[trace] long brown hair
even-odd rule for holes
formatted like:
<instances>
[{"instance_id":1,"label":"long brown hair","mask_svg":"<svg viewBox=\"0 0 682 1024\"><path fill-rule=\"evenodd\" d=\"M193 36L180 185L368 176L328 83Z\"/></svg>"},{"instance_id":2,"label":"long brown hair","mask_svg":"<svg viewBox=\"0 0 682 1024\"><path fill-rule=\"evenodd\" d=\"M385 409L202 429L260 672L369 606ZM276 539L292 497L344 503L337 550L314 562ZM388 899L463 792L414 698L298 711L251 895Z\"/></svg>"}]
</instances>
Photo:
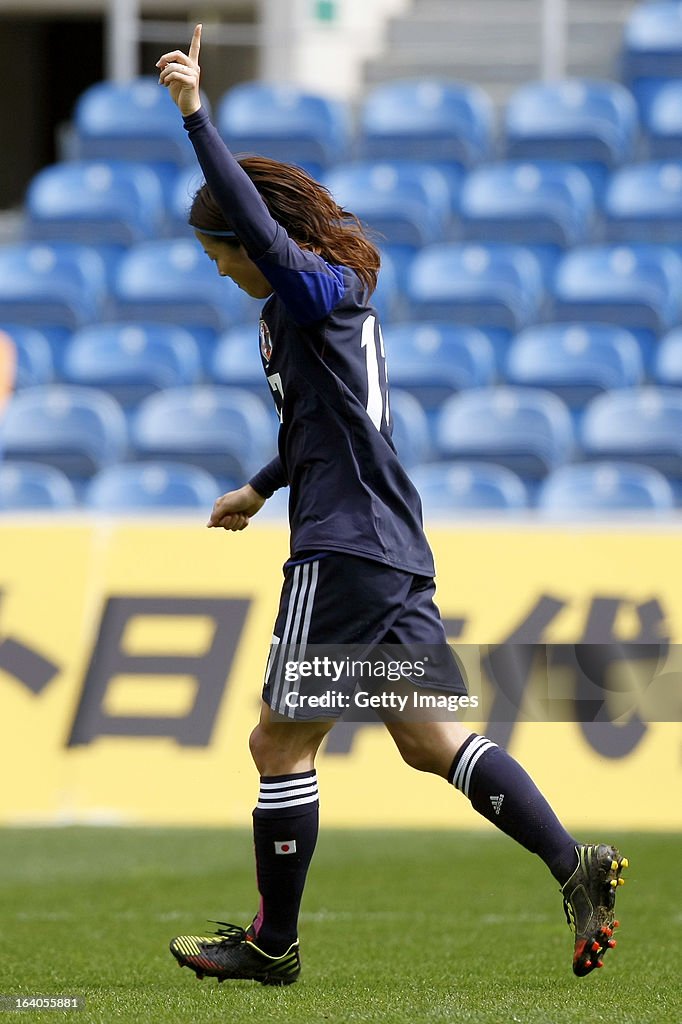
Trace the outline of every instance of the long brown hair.
<instances>
[{"instance_id":1,"label":"long brown hair","mask_svg":"<svg viewBox=\"0 0 682 1024\"><path fill-rule=\"evenodd\" d=\"M273 217L301 247L316 250L327 262L348 266L353 269L371 294L376 287L380 262L379 251L367 236L366 230L356 216L340 207L327 189L298 167L260 156L241 157L238 162L256 187ZM217 231L233 229L217 205L207 185L203 184L194 196L188 220L196 230Z\"/></svg>"}]
</instances>

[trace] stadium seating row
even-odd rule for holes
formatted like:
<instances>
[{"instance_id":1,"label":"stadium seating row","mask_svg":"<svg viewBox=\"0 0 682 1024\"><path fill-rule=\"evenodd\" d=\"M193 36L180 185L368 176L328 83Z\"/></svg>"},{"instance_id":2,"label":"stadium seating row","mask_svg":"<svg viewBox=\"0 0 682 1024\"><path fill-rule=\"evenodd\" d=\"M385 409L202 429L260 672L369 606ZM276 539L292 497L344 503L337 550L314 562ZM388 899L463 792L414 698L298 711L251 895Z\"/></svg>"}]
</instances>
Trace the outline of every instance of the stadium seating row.
<instances>
[{"instance_id":1,"label":"stadium seating row","mask_svg":"<svg viewBox=\"0 0 682 1024\"><path fill-rule=\"evenodd\" d=\"M411 253L425 244L447 240L493 240L533 245L542 259L552 261L563 248L592 241L643 241L682 245L682 159L658 161L622 166L607 178L602 196L577 164L542 159L484 164L466 174L448 175L437 165L413 159L337 164L322 177L341 205L355 213L379 235L394 254ZM186 212L202 177L195 167L178 172L168 208L157 175L145 164L119 161L58 163L39 172L28 189L25 210L26 237L44 242L67 241L96 246L113 276L116 261L130 245L154 238L189 236Z\"/></svg>"},{"instance_id":2,"label":"stadium seating row","mask_svg":"<svg viewBox=\"0 0 682 1024\"><path fill-rule=\"evenodd\" d=\"M530 492L519 476L502 465L460 461L416 466L411 476L420 493L426 519L469 513L524 511L532 507L549 516L566 516L576 512L612 514L616 512L667 513L675 508L674 490L663 474L650 467L613 461L564 466L550 473L540 486L532 506ZM51 465L31 462L0 462L0 513L27 510L85 508L114 514L149 510L166 512L194 509L210 510L222 483L201 467L176 462L120 463L98 471L80 496L66 473ZM286 516L287 490L278 492L265 504L259 518Z\"/></svg>"},{"instance_id":3,"label":"stadium seating row","mask_svg":"<svg viewBox=\"0 0 682 1024\"><path fill-rule=\"evenodd\" d=\"M333 164L352 158L391 160L405 155L450 166L468 167L490 158L496 152L515 158L554 158L584 161L588 165L613 166L633 159L641 130L652 157L667 156L671 144L682 135L679 94L682 60L678 52L675 66L659 64L656 79L641 78L635 66L625 65L634 93L619 82L575 79L555 83L529 82L512 95L505 110L498 145L492 101L479 86L448 79L397 80L377 86L364 97L355 131L350 106L292 86L250 82L233 87L219 102L215 115L216 126L235 151L250 151L301 164L317 176ZM157 165L162 175L171 167L193 162L192 150L171 100L153 77L142 77L127 85L101 81L84 92L76 105L69 157L83 160L117 158L147 161Z\"/></svg>"},{"instance_id":4,"label":"stadium seating row","mask_svg":"<svg viewBox=\"0 0 682 1024\"><path fill-rule=\"evenodd\" d=\"M634 333L641 347L647 372L652 372L656 338L677 326L682 318L682 258L670 247L651 244L578 246L568 250L558 261L554 273L546 280L539 257L530 248L509 243L436 243L420 248L407 268L402 287L387 255L374 303L384 324L407 319L468 324L487 331L495 351L498 370L503 371L505 351L513 334L535 323L555 321L597 321L623 326ZM170 323L190 331L199 345L205 373L209 371L216 334L245 321L256 322L260 304L247 298L235 285L220 278L194 241L148 241L132 247L121 260L110 290L102 260L93 249L72 243L17 243L0 248L0 323L39 327L48 336L57 370L61 374L67 336L75 330L104 320Z\"/></svg>"},{"instance_id":5,"label":"stadium seating row","mask_svg":"<svg viewBox=\"0 0 682 1024\"><path fill-rule=\"evenodd\" d=\"M393 386L412 392L427 412L435 410L446 398L463 389L489 386L500 380L514 385L535 386L555 392L576 412L602 391L639 386L648 380L638 339L625 328L604 323L552 323L529 327L515 335L505 353L501 376L497 374L493 345L484 330L464 325L422 321L390 325L383 330ZM76 331L64 345L61 373L57 374L50 346L41 330L11 323L1 325L17 345L18 389L54 383L57 378L63 382L100 388L109 392L127 412L149 395L166 387L190 386L206 382L244 387L267 400L262 367L255 341L255 323L236 326L220 335L211 350L208 376L204 375L200 349L192 334L183 328L165 324L105 323L89 325ZM682 386L682 328L675 328L657 343L650 382L666 386Z\"/></svg>"},{"instance_id":6,"label":"stadium seating row","mask_svg":"<svg viewBox=\"0 0 682 1024\"><path fill-rule=\"evenodd\" d=\"M395 444L408 468L430 460L486 461L508 467L533 486L552 471L572 461L623 460L649 465L666 475L677 486L682 480L682 388L626 388L601 394L589 402L577 428L567 406L556 394L537 388L502 386L473 388L446 399L438 409L431 430L426 414L413 394L393 389L391 407ZM247 390L234 387L170 387L142 400L129 423L114 397L95 388L55 385L21 390L10 401L0 424L0 450L5 460L46 462L66 472L79 487L99 470L128 459L191 462L220 478L225 487L246 479L271 458L276 448L276 418Z\"/></svg>"}]
</instances>

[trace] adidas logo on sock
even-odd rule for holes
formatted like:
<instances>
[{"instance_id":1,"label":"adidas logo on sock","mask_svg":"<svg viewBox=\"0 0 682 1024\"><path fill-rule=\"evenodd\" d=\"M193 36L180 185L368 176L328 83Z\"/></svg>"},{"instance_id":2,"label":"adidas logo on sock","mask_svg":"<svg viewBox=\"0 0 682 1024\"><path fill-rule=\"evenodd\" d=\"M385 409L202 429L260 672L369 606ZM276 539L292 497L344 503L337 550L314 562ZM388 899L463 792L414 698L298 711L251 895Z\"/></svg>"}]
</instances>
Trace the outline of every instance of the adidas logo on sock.
<instances>
[{"instance_id":1,"label":"adidas logo on sock","mask_svg":"<svg viewBox=\"0 0 682 1024\"><path fill-rule=\"evenodd\" d=\"M494 796L490 796L490 801L492 805L495 814L499 816L501 808L504 798L504 794Z\"/></svg>"}]
</instances>

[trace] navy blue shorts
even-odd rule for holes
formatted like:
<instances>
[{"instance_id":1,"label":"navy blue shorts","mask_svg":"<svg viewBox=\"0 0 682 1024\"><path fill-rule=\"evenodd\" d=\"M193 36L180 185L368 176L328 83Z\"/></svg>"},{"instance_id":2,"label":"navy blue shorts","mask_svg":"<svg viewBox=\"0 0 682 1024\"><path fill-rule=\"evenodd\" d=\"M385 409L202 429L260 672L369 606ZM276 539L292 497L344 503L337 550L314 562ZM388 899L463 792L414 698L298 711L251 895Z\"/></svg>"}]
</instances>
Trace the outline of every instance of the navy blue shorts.
<instances>
[{"instance_id":1,"label":"navy blue shorts","mask_svg":"<svg viewBox=\"0 0 682 1024\"><path fill-rule=\"evenodd\" d=\"M284 580L265 677L263 699L274 711L291 719L318 717L305 708L294 707L290 695L320 688L320 678L292 678L287 668L293 658L299 662L320 654L361 659L371 655L385 661L389 658L404 664L418 661L425 651L428 667L422 675L407 673L408 681L426 689L464 695L467 691L459 663L449 645L439 611L434 602L435 582L431 577L419 576L350 554L329 552L289 561L284 566ZM359 680L351 674L332 679L334 690L349 696L357 686ZM341 699L339 708L330 708L330 718L341 714L349 705Z\"/></svg>"}]
</instances>

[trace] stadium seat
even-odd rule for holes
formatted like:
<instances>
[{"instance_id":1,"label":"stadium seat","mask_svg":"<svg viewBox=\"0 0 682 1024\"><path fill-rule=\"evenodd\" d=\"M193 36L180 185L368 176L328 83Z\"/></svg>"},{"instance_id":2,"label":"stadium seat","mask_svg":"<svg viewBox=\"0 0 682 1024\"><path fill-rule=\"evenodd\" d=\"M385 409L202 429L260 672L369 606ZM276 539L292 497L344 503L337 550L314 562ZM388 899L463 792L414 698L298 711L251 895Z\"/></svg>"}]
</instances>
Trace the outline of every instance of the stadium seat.
<instances>
[{"instance_id":1,"label":"stadium seat","mask_svg":"<svg viewBox=\"0 0 682 1024\"><path fill-rule=\"evenodd\" d=\"M494 355L491 343L483 332L473 327L428 323L404 323L388 327L383 331L390 384L413 394L427 412L431 412L448 397L464 388L485 386L493 382L494 370Z\"/></svg>"},{"instance_id":2,"label":"stadium seat","mask_svg":"<svg viewBox=\"0 0 682 1024\"><path fill-rule=\"evenodd\" d=\"M201 376L201 364L198 346L192 335L180 327L158 324L129 324L108 323L87 326L74 333L66 349L62 374L65 381L74 384L93 386L107 390L123 407L128 407L155 391L167 387L197 384Z\"/></svg>"},{"instance_id":3,"label":"stadium seat","mask_svg":"<svg viewBox=\"0 0 682 1024\"><path fill-rule=\"evenodd\" d=\"M604 459L622 460L649 465L672 478L682 479L682 389L669 387L646 387L611 392L595 398L587 407L582 420L581 444L586 457L591 460Z\"/></svg>"},{"instance_id":4,"label":"stadium seat","mask_svg":"<svg viewBox=\"0 0 682 1024\"><path fill-rule=\"evenodd\" d=\"M248 298L231 280L221 277L193 238L144 242L132 247L121 262L113 288L112 310L115 320L169 322L189 329L200 343L203 365L208 368L216 333L251 317L257 320L262 303Z\"/></svg>"},{"instance_id":5,"label":"stadium seat","mask_svg":"<svg viewBox=\"0 0 682 1024\"><path fill-rule=\"evenodd\" d=\"M607 187L604 203L605 236L612 241L623 241L627 243L650 242L682 246L682 161L648 163L623 167L614 173Z\"/></svg>"},{"instance_id":6,"label":"stadium seat","mask_svg":"<svg viewBox=\"0 0 682 1024\"><path fill-rule=\"evenodd\" d=\"M556 320L592 320L620 324L634 331L660 332L668 329L679 320L682 303L682 260L671 250L661 246L649 245L578 247L563 257L557 268L553 286L553 307Z\"/></svg>"},{"instance_id":7,"label":"stadium seat","mask_svg":"<svg viewBox=\"0 0 682 1024\"><path fill-rule=\"evenodd\" d=\"M484 327L500 327L510 331L520 329L537 318L543 299L542 277L538 260L522 247L507 245L488 245L446 243L427 246L416 256L411 268L407 286L407 298L413 319L452 320Z\"/></svg>"},{"instance_id":8,"label":"stadium seat","mask_svg":"<svg viewBox=\"0 0 682 1024\"><path fill-rule=\"evenodd\" d=\"M642 383L643 368L640 348L635 337L621 327L598 323L562 323L532 326L516 336L509 349L505 374L507 381L512 385L538 387L553 391L572 409L579 409L599 393L614 388L632 387Z\"/></svg>"},{"instance_id":9,"label":"stadium seat","mask_svg":"<svg viewBox=\"0 0 682 1024\"><path fill-rule=\"evenodd\" d=\"M403 160L388 162L366 162L338 165L325 175L324 183L341 206L354 214L380 237L382 246L398 261L398 272L405 256L409 260L417 249L426 244L444 239L450 217L450 195L447 180L437 168L415 161Z\"/></svg>"},{"instance_id":10,"label":"stadium seat","mask_svg":"<svg viewBox=\"0 0 682 1024\"><path fill-rule=\"evenodd\" d=\"M214 475L221 483L228 479L242 483L273 458L276 450L277 420L254 395L240 388L199 386L167 389L143 400L132 422L132 444L137 459L146 461L153 460L179 461L198 465Z\"/></svg>"},{"instance_id":11,"label":"stadium seat","mask_svg":"<svg viewBox=\"0 0 682 1024\"><path fill-rule=\"evenodd\" d=\"M387 237L387 241L420 245L443 233L450 210L450 200L447 179L439 169L427 163L404 159L389 161L361 161L336 165L325 175L324 183L341 206L355 214Z\"/></svg>"},{"instance_id":12,"label":"stadium seat","mask_svg":"<svg viewBox=\"0 0 682 1024\"><path fill-rule=\"evenodd\" d=\"M682 77L682 8L678 0L665 0L636 6L630 15L625 26L623 45L623 73L626 80L636 86L637 82L643 79L656 79Z\"/></svg>"},{"instance_id":13,"label":"stadium seat","mask_svg":"<svg viewBox=\"0 0 682 1024\"><path fill-rule=\"evenodd\" d=\"M607 169L633 158L637 134L637 112L635 103L628 90L617 82L567 79L554 83L532 82L523 86L510 97L505 116L506 155L512 159L543 159L571 161L583 169L598 188L602 186Z\"/></svg>"},{"instance_id":14,"label":"stadium seat","mask_svg":"<svg viewBox=\"0 0 682 1024\"><path fill-rule=\"evenodd\" d=\"M347 158L350 138L350 111L343 102L308 92L294 85L247 82L235 86L222 97L217 110L217 128L233 152L257 154L302 166L316 177L332 164Z\"/></svg>"},{"instance_id":15,"label":"stadium seat","mask_svg":"<svg viewBox=\"0 0 682 1024\"><path fill-rule=\"evenodd\" d=\"M428 422L426 414L420 403L413 395L398 388L392 388L390 395L390 414L392 430L392 439L402 464L407 468L428 460L432 454Z\"/></svg>"},{"instance_id":16,"label":"stadium seat","mask_svg":"<svg viewBox=\"0 0 682 1024\"><path fill-rule=\"evenodd\" d=\"M20 389L50 383L54 376L54 364L50 345L44 333L36 328L14 323L0 323L0 331L9 335L15 345L17 357L16 371L16 388Z\"/></svg>"},{"instance_id":17,"label":"stadium seat","mask_svg":"<svg viewBox=\"0 0 682 1024\"><path fill-rule=\"evenodd\" d=\"M194 162L194 150L183 127L178 111L167 90L159 86L157 76L145 76L126 83L105 81L94 84L84 91L79 98L74 111L75 155L82 160L118 159L182 165Z\"/></svg>"},{"instance_id":18,"label":"stadium seat","mask_svg":"<svg viewBox=\"0 0 682 1024\"><path fill-rule=\"evenodd\" d=\"M157 235L163 223L164 207L161 186L157 176L147 166L119 161L93 162L59 163L44 169L33 178L26 196L26 220L29 237L43 241L54 239L91 244L127 245Z\"/></svg>"},{"instance_id":19,"label":"stadium seat","mask_svg":"<svg viewBox=\"0 0 682 1024\"><path fill-rule=\"evenodd\" d=\"M436 436L438 452L441 458L493 462L507 467L528 481L540 479L568 459L573 450L573 431L570 413L562 401L554 394L540 390L504 386L465 391L445 402L438 417Z\"/></svg>"},{"instance_id":20,"label":"stadium seat","mask_svg":"<svg viewBox=\"0 0 682 1024\"><path fill-rule=\"evenodd\" d=\"M259 350L258 333L258 324L250 323L232 328L220 336L216 343L210 368L210 376L215 383L242 387L252 390L260 396L267 396L268 389Z\"/></svg>"},{"instance_id":21,"label":"stadium seat","mask_svg":"<svg viewBox=\"0 0 682 1024\"><path fill-rule=\"evenodd\" d=\"M101 468L121 460L126 450L127 432L125 417L118 403L109 395L96 389L55 385L24 389L13 397L0 424L0 445L6 459L46 463L57 467L76 480L88 478Z\"/></svg>"},{"instance_id":22,"label":"stadium seat","mask_svg":"<svg viewBox=\"0 0 682 1024\"><path fill-rule=\"evenodd\" d=\"M563 466L551 473L540 486L536 504L543 513L552 516L572 516L577 513L590 512L610 513L624 511L670 511L674 506L674 492L665 476L651 467L604 461L600 462Z\"/></svg>"},{"instance_id":23,"label":"stadium seat","mask_svg":"<svg viewBox=\"0 0 682 1024\"><path fill-rule=\"evenodd\" d=\"M679 160L682 153L682 80L664 80L649 90L647 104L642 112L643 127L647 137L649 151L652 158L664 160Z\"/></svg>"},{"instance_id":24,"label":"stadium seat","mask_svg":"<svg viewBox=\"0 0 682 1024\"><path fill-rule=\"evenodd\" d=\"M29 462L9 461L0 464L0 511L51 509L70 509L76 506L77 500L73 485L63 471L53 466Z\"/></svg>"},{"instance_id":25,"label":"stadium seat","mask_svg":"<svg viewBox=\"0 0 682 1024\"><path fill-rule=\"evenodd\" d=\"M514 473L503 466L474 462L459 462L447 463L439 462L415 467L409 475L420 494L427 526L430 517L445 517L469 512L522 510L528 508L528 496L522 480Z\"/></svg>"},{"instance_id":26,"label":"stadium seat","mask_svg":"<svg viewBox=\"0 0 682 1024\"><path fill-rule=\"evenodd\" d=\"M379 247L381 263L377 286L370 299L370 303L376 311L380 322L385 325L395 320L400 319L403 314L402 306L403 302L403 293L398 284L398 272L396 268L396 262L389 252Z\"/></svg>"},{"instance_id":27,"label":"stadium seat","mask_svg":"<svg viewBox=\"0 0 682 1024\"><path fill-rule=\"evenodd\" d=\"M102 470L91 480L85 494L85 504L94 510L115 512L150 509L170 511L187 508L204 508L208 514L220 492L218 482L206 471L196 466L166 462L149 463L121 463Z\"/></svg>"},{"instance_id":28,"label":"stadium seat","mask_svg":"<svg viewBox=\"0 0 682 1024\"><path fill-rule=\"evenodd\" d=\"M491 153L493 129L493 106L488 96L477 86L456 81L428 79L398 80L378 85L368 93L360 112L359 145L361 156L366 159L387 160L399 159L409 154L409 158L450 165L469 166L487 158Z\"/></svg>"},{"instance_id":29,"label":"stadium seat","mask_svg":"<svg viewBox=\"0 0 682 1024\"><path fill-rule=\"evenodd\" d=\"M189 212L194 196L204 182L203 174L198 166L193 166L180 169L175 176L169 196L169 201L166 216L167 233L172 237L180 237L184 235L193 238L193 230L188 223Z\"/></svg>"},{"instance_id":30,"label":"stadium seat","mask_svg":"<svg viewBox=\"0 0 682 1024\"><path fill-rule=\"evenodd\" d=\"M653 379L659 385L682 386L682 328L678 327L662 338L657 345L654 366Z\"/></svg>"},{"instance_id":31,"label":"stadium seat","mask_svg":"<svg viewBox=\"0 0 682 1024\"><path fill-rule=\"evenodd\" d=\"M16 243L0 247L0 318L4 321L16 321L27 326L39 326L71 330L96 318L101 310L106 288L105 268L101 257L91 248L66 242L48 244L30 243Z\"/></svg>"},{"instance_id":32,"label":"stadium seat","mask_svg":"<svg viewBox=\"0 0 682 1024\"><path fill-rule=\"evenodd\" d=\"M533 162L510 162L483 166L472 170L463 183L459 205L459 229L463 237L472 240L520 243L531 247L542 263L552 267L562 248L588 241L594 218L594 196L590 181L578 168L558 162L537 161Z\"/></svg>"}]
</instances>

